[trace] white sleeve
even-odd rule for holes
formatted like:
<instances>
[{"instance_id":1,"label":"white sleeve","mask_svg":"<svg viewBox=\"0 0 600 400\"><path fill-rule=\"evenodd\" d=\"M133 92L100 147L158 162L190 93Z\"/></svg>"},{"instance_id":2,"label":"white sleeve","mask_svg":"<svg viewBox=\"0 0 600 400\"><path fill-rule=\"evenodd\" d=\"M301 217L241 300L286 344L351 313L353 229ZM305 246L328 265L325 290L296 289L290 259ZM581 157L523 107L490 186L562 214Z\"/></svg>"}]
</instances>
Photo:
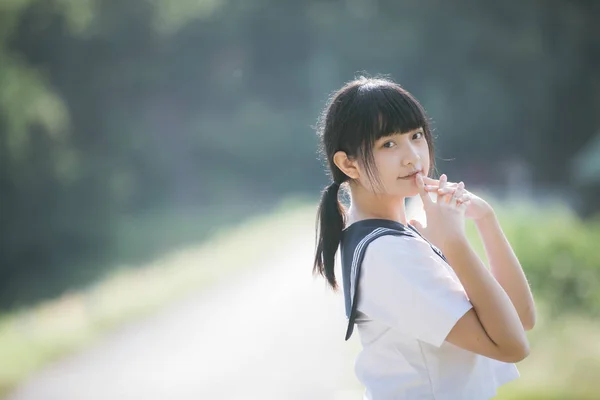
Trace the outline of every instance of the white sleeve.
<instances>
[{"instance_id":1,"label":"white sleeve","mask_svg":"<svg viewBox=\"0 0 600 400\"><path fill-rule=\"evenodd\" d=\"M429 244L420 238L387 235L376 239L368 245L361 267L359 290L358 309L371 318L382 322L408 335L437 347L441 345L455 324L472 306L460 282L452 275L444 261L430 249Z\"/></svg>"}]
</instances>

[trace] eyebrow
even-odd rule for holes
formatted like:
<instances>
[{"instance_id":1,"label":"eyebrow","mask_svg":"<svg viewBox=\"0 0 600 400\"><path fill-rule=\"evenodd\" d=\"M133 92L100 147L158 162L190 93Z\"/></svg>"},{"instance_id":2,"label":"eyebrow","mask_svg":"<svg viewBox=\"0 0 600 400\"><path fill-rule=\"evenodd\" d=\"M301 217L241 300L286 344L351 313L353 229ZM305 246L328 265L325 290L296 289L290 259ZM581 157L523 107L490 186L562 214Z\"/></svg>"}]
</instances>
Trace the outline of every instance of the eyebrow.
<instances>
[{"instance_id":1,"label":"eyebrow","mask_svg":"<svg viewBox=\"0 0 600 400\"><path fill-rule=\"evenodd\" d=\"M404 132L400 133L401 132L391 133L382 137L377 140L388 140L393 137L395 136L402 135L419 133L423 133L424 135L424 129L421 127L418 128L408 132Z\"/></svg>"}]
</instances>

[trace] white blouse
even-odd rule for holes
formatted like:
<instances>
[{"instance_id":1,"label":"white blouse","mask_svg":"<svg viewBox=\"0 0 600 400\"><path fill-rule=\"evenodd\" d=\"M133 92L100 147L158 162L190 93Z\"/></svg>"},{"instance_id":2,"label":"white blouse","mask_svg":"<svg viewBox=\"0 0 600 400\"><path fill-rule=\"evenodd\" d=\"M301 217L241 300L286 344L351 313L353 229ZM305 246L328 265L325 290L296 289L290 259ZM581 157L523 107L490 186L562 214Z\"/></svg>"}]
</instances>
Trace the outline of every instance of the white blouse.
<instances>
[{"instance_id":1,"label":"white blouse","mask_svg":"<svg viewBox=\"0 0 600 400\"><path fill-rule=\"evenodd\" d=\"M368 245L362 264L359 283L360 293L357 306L358 314L356 322L363 348L356 360L355 371L358 378L366 388L365 398L371 400L405 399L416 400L482 400L494 397L498 387L518 377L519 373L514 364L501 362L460 348L444 340L453 326L472 306L461 283L451 267L437 255L426 241L419 237L386 235L376 239Z\"/></svg>"}]
</instances>

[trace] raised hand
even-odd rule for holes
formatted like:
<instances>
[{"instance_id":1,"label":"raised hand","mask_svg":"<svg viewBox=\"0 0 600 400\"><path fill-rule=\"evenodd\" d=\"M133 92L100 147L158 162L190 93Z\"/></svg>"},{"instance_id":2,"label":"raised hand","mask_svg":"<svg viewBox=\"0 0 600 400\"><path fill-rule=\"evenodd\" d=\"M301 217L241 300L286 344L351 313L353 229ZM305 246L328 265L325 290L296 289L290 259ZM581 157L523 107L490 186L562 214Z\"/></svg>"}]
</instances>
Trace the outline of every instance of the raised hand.
<instances>
[{"instance_id":1,"label":"raised hand","mask_svg":"<svg viewBox=\"0 0 600 400\"><path fill-rule=\"evenodd\" d=\"M466 190L463 185L460 197L459 197L458 202L467 204L465 215L466 218L476 221L481 219L493 213L492 207L483 199ZM459 184L445 181L444 185L439 185L443 179L437 180L427 177L422 177L425 184L425 190L428 192L434 192L438 194L438 199L440 195L443 196L446 202L457 190Z\"/></svg>"},{"instance_id":2,"label":"raised hand","mask_svg":"<svg viewBox=\"0 0 600 400\"><path fill-rule=\"evenodd\" d=\"M446 188L447 180L446 175L442 175L438 182L438 186L442 193L437 195L437 201L433 201L426 190L424 180L419 173L416 177L416 181L423 204L427 220L427 227L424 228L421 224L416 221L410 221L411 225L415 226L428 240L443 251L452 239L465 239L465 213L469 204L470 200L464 197L465 193L464 185L461 181L450 194L445 194L443 190Z\"/></svg>"}]
</instances>

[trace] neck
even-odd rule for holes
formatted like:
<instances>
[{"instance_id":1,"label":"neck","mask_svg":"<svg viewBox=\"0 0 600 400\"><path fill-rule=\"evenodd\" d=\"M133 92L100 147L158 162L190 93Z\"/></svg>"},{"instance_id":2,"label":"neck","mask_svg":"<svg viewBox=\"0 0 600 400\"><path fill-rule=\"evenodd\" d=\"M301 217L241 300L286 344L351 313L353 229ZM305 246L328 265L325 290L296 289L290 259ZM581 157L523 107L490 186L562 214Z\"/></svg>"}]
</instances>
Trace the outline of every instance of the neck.
<instances>
[{"instance_id":1,"label":"neck","mask_svg":"<svg viewBox=\"0 0 600 400\"><path fill-rule=\"evenodd\" d=\"M348 211L348 225L354 222L366 219L386 219L395 221L407 226L407 220L405 206L405 197L396 197L381 195L376 195L358 187L352 187L350 194L351 205Z\"/></svg>"}]
</instances>

